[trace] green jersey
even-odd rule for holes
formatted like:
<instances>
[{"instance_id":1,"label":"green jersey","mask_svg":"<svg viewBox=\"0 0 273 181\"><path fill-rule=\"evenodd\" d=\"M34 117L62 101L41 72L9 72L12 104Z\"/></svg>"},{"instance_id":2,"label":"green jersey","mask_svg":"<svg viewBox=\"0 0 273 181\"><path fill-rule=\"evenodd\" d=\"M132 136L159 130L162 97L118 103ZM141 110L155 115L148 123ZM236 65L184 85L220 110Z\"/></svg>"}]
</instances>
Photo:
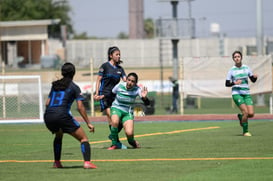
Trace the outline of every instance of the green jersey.
<instances>
[{"instance_id":1,"label":"green jersey","mask_svg":"<svg viewBox=\"0 0 273 181\"><path fill-rule=\"evenodd\" d=\"M242 83L238 85L233 85L232 88L232 95L239 94L245 95L249 95L250 94L248 82L248 77L254 76L250 68L246 65L243 65L240 67L233 66L229 71L227 75L226 81L227 80L234 82L241 79Z\"/></svg>"},{"instance_id":2,"label":"green jersey","mask_svg":"<svg viewBox=\"0 0 273 181\"><path fill-rule=\"evenodd\" d=\"M117 84L112 90L113 93L117 95L116 96L114 102L112 103L112 107L114 107L120 110L133 113L133 106L135 102L137 96L141 97L141 88L137 86L132 87L131 89L127 89L126 86L126 82L122 82L122 83Z\"/></svg>"}]
</instances>

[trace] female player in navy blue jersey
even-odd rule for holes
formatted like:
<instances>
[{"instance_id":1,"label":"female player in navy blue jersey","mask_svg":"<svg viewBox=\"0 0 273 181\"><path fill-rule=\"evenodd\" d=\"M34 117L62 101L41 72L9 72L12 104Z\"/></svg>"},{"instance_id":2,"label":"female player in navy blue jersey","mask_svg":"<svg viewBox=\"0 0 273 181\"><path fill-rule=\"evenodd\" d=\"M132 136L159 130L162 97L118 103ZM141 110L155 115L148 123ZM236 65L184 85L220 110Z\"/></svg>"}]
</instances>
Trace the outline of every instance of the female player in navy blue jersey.
<instances>
[{"instance_id":1,"label":"female player in navy blue jersey","mask_svg":"<svg viewBox=\"0 0 273 181\"><path fill-rule=\"evenodd\" d=\"M109 125L109 129L111 129L111 125L110 108L115 98L115 94L112 93L112 91L113 87L119 83L121 78L125 83L126 79L126 75L124 69L119 64L123 62L120 59L121 55L119 47L113 46L108 48L108 61L104 63L100 66L96 82L96 91L94 97L95 100L100 101L101 111L105 111ZM122 125L119 126L119 132L122 128ZM124 146L119 142L120 147Z\"/></svg>"},{"instance_id":2,"label":"female player in navy blue jersey","mask_svg":"<svg viewBox=\"0 0 273 181\"><path fill-rule=\"evenodd\" d=\"M62 67L61 71L63 78L59 80L53 82L48 98L46 102L46 110L44 116L44 120L47 127L55 136L53 143L54 155L54 168L62 168L61 159L62 142L63 134L67 133L71 135L78 140L81 144L81 150L83 155L84 163L83 167L87 169L92 169L97 168L94 164L90 162L91 156L91 148L89 143L88 138L83 129L80 125L73 117L70 112L71 105L76 99L78 110L89 129L91 133L95 131L94 126L90 122L86 113L85 108L82 102L83 98L80 88L73 82L73 78L75 74L75 66L71 63L65 63Z\"/></svg>"}]
</instances>

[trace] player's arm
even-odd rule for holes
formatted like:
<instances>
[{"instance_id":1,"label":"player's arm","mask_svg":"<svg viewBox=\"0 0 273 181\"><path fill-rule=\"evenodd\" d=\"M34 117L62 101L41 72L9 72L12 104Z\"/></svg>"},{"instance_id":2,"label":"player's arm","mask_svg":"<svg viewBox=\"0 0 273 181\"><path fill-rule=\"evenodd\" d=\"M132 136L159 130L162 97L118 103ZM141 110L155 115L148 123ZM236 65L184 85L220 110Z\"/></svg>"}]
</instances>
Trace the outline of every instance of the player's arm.
<instances>
[{"instance_id":1,"label":"player's arm","mask_svg":"<svg viewBox=\"0 0 273 181\"><path fill-rule=\"evenodd\" d=\"M126 74L123 68L121 70L122 74L122 78L123 82L126 82L127 78Z\"/></svg>"},{"instance_id":2,"label":"player's arm","mask_svg":"<svg viewBox=\"0 0 273 181\"><path fill-rule=\"evenodd\" d=\"M149 101L148 97L144 97L146 98L142 97L141 99L145 105L150 105L150 99Z\"/></svg>"},{"instance_id":3,"label":"player's arm","mask_svg":"<svg viewBox=\"0 0 273 181\"><path fill-rule=\"evenodd\" d=\"M112 90L112 92L115 96L116 95L119 87L119 84L116 84Z\"/></svg>"},{"instance_id":4,"label":"player's arm","mask_svg":"<svg viewBox=\"0 0 273 181\"><path fill-rule=\"evenodd\" d=\"M46 101L45 106L48 107L50 103L50 99L51 100L49 97Z\"/></svg>"},{"instance_id":5,"label":"player's arm","mask_svg":"<svg viewBox=\"0 0 273 181\"><path fill-rule=\"evenodd\" d=\"M77 107L78 111L82 117L84 121L85 121L87 125L90 130L90 132L94 132L95 130L94 126L90 123L87 115L86 110L82 101L83 100L77 100Z\"/></svg>"},{"instance_id":6,"label":"player's arm","mask_svg":"<svg viewBox=\"0 0 273 181\"><path fill-rule=\"evenodd\" d=\"M234 85L238 85L242 83L242 80L238 79L240 80L237 80L233 82L230 80L226 80L226 85L225 83L226 87L230 87Z\"/></svg>"},{"instance_id":7,"label":"player's arm","mask_svg":"<svg viewBox=\"0 0 273 181\"><path fill-rule=\"evenodd\" d=\"M97 77L95 89L94 99L96 100L100 100L101 98L99 95L100 82L101 82L102 77L103 76L99 75Z\"/></svg>"},{"instance_id":8,"label":"player's arm","mask_svg":"<svg viewBox=\"0 0 273 181\"><path fill-rule=\"evenodd\" d=\"M148 92L147 87L143 87L143 89L141 91L141 99L145 105L150 105L150 101L147 96Z\"/></svg>"},{"instance_id":9,"label":"player's arm","mask_svg":"<svg viewBox=\"0 0 273 181\"><path fill-rule=\"evenodd\" d=\"M227 87L231 87L236 84L230 80L226 80L225 85Z\"/></svg>"},{"instance_id":10,"label":"player's arm","mask_svg":"<svg viewBox=\"0 0 273 181\"><path fill-rule=\"evenodd\" d=\"M249 77L252 82L255 83L257 79L258 78L256 74L253 75Z\"/></svg>"}]
</instances>

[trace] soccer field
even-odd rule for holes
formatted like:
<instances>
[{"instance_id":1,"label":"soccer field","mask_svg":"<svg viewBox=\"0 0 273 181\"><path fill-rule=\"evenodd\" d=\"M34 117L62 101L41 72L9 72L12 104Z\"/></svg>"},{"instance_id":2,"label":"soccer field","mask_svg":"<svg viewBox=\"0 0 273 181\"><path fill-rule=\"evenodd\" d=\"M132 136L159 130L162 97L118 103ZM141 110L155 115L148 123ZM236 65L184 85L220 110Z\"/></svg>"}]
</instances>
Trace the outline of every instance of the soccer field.
<instances>
[{"instance_id":1,"label":"soccer field","mask_svg":"<svg viewBox=\"0 0 273 181\"><path fill-rule=\"evenodd\" d=\"M254 120L250 120L249 129L253 136L251 137L242 137L238 121L232 120L181 121L183 120L169 121L137 121L135 124L135 136L141 145L141 149L109 150L105 149L111 144L107 137L109 131L106 122L94 122L97 132L89 134L92 150L92 160L99 168L85 171L82 167L82 157L79 143L68 135L64 135L62 157L64 169L56 169L52 168L52 162L53 156L52 147L53 135L45 128L44 124L1 124L0 127L0 174L1 180L68 180L117 180L121 181L126 180L138 180L149 181L155 179L159 181L180 180L241 180L273 180L273 147L272 143L273 137L272 130L273 124L273 120L269 119L258 119ZM126 140L121 139L124 144L129 146ZM124 139L124 134L122 131L119 136ZM82 124L83 128L87 131L86 126Z\"/></svg>"}]
</instances>

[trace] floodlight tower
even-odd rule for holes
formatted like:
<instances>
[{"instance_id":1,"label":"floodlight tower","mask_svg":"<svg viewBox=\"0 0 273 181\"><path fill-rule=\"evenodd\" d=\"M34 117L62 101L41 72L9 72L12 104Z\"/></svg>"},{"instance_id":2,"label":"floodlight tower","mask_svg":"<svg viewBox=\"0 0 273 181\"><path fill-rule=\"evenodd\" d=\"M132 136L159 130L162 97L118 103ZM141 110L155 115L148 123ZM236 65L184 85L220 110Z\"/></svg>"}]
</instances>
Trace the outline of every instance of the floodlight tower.
<instances>
[{"instance_id":1,"label":"floodlight tower","mask_svg":"<svg viewBox=\"0 0 273 181\"><path fill-rule=\"evenodd\" d=\"M257 7L256 11L257 29L256 41L257 51L257 55L259 56L264 55L264 44L263 27L263 23L262 8L263 4L262 0L256 0L256 7ZM259 106L263 106L265 105L264 96L263 94L258 94L257 99L257 105Z\"/></svg>"},{"instance_id":2,"label":"floodlight tower","mask_svg":"<svg viewBox=\"0 0 273 181\"><path fill-rule=\"evenodd\" d=\"M165 19L161 18L156 21L156 36L159 37L160 51L161 53L162 47L162 39L170 39L172 43L172 48L173 70L173 78L177 80L180 79L182 82L183 76L183 68L181 68L180 78L179 76L178 78L178 44L179 40L183 38L186 39L190 39L194 38L195 21L194 20L191 16L191 4L190 4L192 0L160 0L158 1L165 2L170 2L172 6L172 18L170 19ZM188 17L186 18L181 18L179 19L177 15L177 8L179 1L184 1L188 2L189 12ZM161 78L161 88L163 91L163 62L162 55L160 55ZM184 92L180 91L180 113L183 114L183 93ZM182 90L182 86L180 83L180 88L178 89Z\"/></svg>"},{"instance_id":3,"label":"floodlight tower","mask_svg":"<svg viewBox=\"0 0 273 181\"><path fill-rule=\"evenodd\" d=\"M172 43L172 48L173 52L172 57L173 55L173 77L174 79L178 79L178 47L179 39L184 38L194 38L194 21L192 17L191 16L191 1L194 1L192 0L158 0L161 2L170 2L172 6L172 19L168 20L169 19L159 19L158 22L159 27L158 28L158 36L162 38L167 38L171 39ZM187 2L188 4L189 9L188 14L189 17L182 19L178 19L177 12L177 8L179 1L182 2ZM186 29L185 28L188 30L186 34L182 34L182 29ZM165 29L164 24L168 24L169 25L167 30Z\"/></svg>"}]
</instances>

